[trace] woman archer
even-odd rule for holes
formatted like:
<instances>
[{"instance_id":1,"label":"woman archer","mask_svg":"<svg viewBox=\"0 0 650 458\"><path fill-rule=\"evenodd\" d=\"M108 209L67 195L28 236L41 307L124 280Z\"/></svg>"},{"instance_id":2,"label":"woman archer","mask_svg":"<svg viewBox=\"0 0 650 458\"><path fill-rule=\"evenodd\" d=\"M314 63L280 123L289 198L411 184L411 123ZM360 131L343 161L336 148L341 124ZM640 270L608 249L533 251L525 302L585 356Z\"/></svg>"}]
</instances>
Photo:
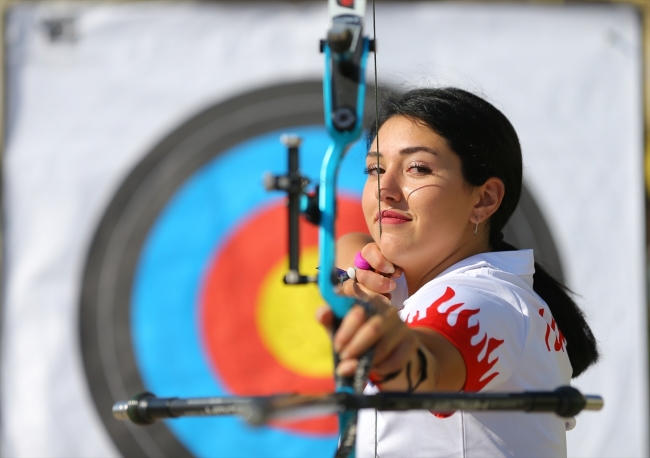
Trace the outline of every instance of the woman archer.
<instances>
[{"instance_id":1,"label":"woman archer","mask_svg":"<svg viewBox=\"0 0 650 458\"><path fill-rule=\"evenodd\" d=\"M532 250L517 250L503 241L502 230L519 202L522 184L522 154L516 132L505 116L485 100L457 88L418 89L385 103L379 115L377 132L371 132L366 164L367 180L361 200L370 235L350 234L337 241L337 266L356 266L355 281L345 283L344 293L370 302L378 313L367 319L363 309L356 305L343 319L332 340L341 360L336 369L340 375L352 375L362 354L374 346L371 382L365 392L390 391L428 392L437 391L508 391L551 390L568 383L599 359L596 342L580 310L564 287L534 262ZM443 457L456 456L566 456L565 430L571 425L553 414L445 412L411 411L405 413L362 411L358 419L357 456ZM319 321L330 328L334 317L326 307L319 312Z\"/></svg>"}]
</instances>

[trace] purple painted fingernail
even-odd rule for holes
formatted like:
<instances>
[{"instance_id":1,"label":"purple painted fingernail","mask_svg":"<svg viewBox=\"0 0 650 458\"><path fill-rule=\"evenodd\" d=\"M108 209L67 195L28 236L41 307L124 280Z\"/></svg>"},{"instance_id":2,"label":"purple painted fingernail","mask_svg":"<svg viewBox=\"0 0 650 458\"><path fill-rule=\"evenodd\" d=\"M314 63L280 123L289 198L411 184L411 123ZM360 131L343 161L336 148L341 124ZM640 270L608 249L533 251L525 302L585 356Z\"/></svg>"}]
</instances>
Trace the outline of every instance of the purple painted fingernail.
<instances>
[{"instance_id":1,"label":"purple painted fingernail","mask_svg":"<svg viewBox=\"0 0 650 458\"><path fill-rule=\"evenodd\" d=\"M371 270L372 268L370 264L364 259L360 251L356 253L354 261L354 265L358 268L364 270Z\"/></svg>"}]
</instances>

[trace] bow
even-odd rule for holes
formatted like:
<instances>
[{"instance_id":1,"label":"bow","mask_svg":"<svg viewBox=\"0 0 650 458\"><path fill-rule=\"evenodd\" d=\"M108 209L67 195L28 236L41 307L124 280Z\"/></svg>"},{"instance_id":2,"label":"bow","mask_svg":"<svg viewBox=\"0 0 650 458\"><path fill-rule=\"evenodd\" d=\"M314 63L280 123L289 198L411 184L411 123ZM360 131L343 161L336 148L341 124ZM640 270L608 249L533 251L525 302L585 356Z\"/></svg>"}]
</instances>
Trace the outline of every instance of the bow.
<instances>
[{"instance_id":1,"label":"bow","mask_svg":"<svg viewBox=\"0 0 650 458\"><path fill-rule=\"evenodd\" d=\"M323 161L316 193L310 194L304 192L310 180L300 175L298 149L301 142L297 136L286 135L280 138L288 149L288 174L280 176L268 175L264 181L267 189L285 191L288 195L289 245L289 270L284 279L285 283L291 285L317 282L323 299L328 303L339 322L357 301L337 294L337 285L346 278L344 272L335 267L336 182L339 167L347 150L361 137L366 86L365 75L368 54L375 51L375 41L363 35L366 0L329 0L330 26L326 39L321 41L321 51L326 59L323 86L325 124L332 140ZM362 395L372 360L372 350L361 357L354 377L344 378L336 377L336 393L317 396L287 395L193 399L157 398L152 393L138 393L131 400L118 402L112 407L115 418L148 425L158 419L185 416L239 415L253 425L265 424L269 419L296 418L335 413L339 414L340 441L336 456L354 458L355 450L357 411L364 408L398 411L425 409L437 411L472 410L489 410L553 412L570 418L582 410L601 410L604 401L598 396L584 396L572 387L562 387L552 392L508 393L432 393L426 394L386 393L370 396ZM317 277L304 275L299 272L299 218L302 213L309 222L319 225L319 242L320 272ZM361 303L368 315L372 314L372 306ZM338 359L334 354L335 367Z\"/></svg>"},{"instance_id":2,"label":"bow","mask_svg":"<svg viewBox=\"0 0 650 458\"><path fill-rule=\"evenodd\" d=\"M326 39L321 45L325 55L325 71L323 87L325 123L332 140L321 167L319 205L321 217L319 232L319 252L321 268L318 284L322 297L331 308L336 318L342 319L354 303L354 299L338 295L334 290L337 277L334 264L335 242L334 226L336 209L335 204L336 179L339 166L349 146L360 138L361 134L365 96L365 70L368 54L375 43L363 35L363 16L365 12L365 0L329 0L331 26ZM340 442L337 456L354 456L356 436L356 410L339 413ZM345 393L360 392L365 384L372 361L372 352L362 357L353 380L336 378L336 391ZM372 310L367 304L363 304L368 315ZM335 367L338 359L335 354Z\"/></svg>"},{"instance_id":3,"label":"bow","mask_svg":"<svg viewBox=\"0 0 650 458\"><path fill-rule=\"evenodd\" d=\"M285 277L285 284L303 284L316 280L299 272L299 213L301 208L309 221L319 225L319 242L320 274L317 279L321 296L330 307L339 323L354 304L355 299L338 295L336 288L341 279L339 271L335 266L336 183L339 167L348 148L361 137L366 87L365 74L368 54L375 49L374 41L363 35L366 0L329 0L330 26L326 39L320 42L321 51L325 57L325 71L323 81L324 113L325 122L331 141L321 166L319 192L310 198L303 192L308 180L300 175L298 163L298 148L301 140L294 136L283 136L282 141L288 149L288 176L272 176L265 179L267 189L283 190L289 194L289 271ZM340 443L337 455L343 457L354 456L357 410L343 410L339 415ZM336 392L350 394L363 392L372 360L372 351L361 357L355 376L351 378L336 377ZM362 303L368 315L372 314L372 306ZM335 367L338 359L334 354Z\"/></svg>"}]
</instances>

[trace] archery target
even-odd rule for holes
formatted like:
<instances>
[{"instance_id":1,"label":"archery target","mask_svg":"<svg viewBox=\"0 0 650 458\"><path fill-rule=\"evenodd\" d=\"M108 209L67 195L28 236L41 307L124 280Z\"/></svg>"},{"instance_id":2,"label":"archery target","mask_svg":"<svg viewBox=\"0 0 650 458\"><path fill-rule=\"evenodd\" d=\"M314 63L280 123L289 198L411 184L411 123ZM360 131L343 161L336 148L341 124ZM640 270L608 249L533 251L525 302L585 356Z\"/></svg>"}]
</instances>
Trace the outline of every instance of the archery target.
<instances>
[{"instance_id":1,"label":"archery target","mask_svg":"<svg viewBox=\"0 0 650 458\"><path fill-rule=\"evenodd\" d=\"M286 256L286 213L281 196L264 192L259 179L266 169L277 172L286 152L279 142L280 131L274 131L243 142L227 150L197 171L175 194L154 224L145 242L135 274L131 310L131 329L135 356L146 388L165 397L184 392L188 396L231 395L261 395L282 392L325 392L333 389L327 357L331 354L327 337L314 321L313 314L320 301L316 285L289 287L280 282L288 264ZM298 456L310 450L331 455L337 422L332 418L266 428L262 431L251 430L235 417L171 421L169 427L193 453L204 456L220 449L224 456L274 454L287 457L287 445L291 445L289 455ZM292 127L303 139L303 171L313 178L329 141L321 127ZM341 178L342 191L351 196L340 199L342 211L350 217L342 220L340 232L364 230L364 224L357 197L362 181ZM313 253L317 240L315 229L303 227L303 250ZM305 269L313 270L318 259L312 254L304 258ZM360 145L351 152L350 158L362 157ZM285 342L288 336L292 340L288 347L272 343ZM241 186L259 189L239 192ZM348 178L354 176L348 165ZM309 159L306 151L316 152ZM169 362L183 361L181 366Z\"/></svg>"},{"instance_id":2,"label":"archery target","mask_svg":"<svg viewBox=\"0 0 650 458\"><path fill-rule=\"evenodd\" d=\"M315 285L288 287L280 281L287 266L287 229L283 195L264 191L260 180L265 171L277 174L286 172L286 150L279 141L280 133L291 132L301 135L301 172L315 181L329 140L322 121L321 83L308 82L267 87L220 103L200 113L173 131L138 164L116 193L97 230L86 262L80 314L81 336L84 363L96 407L110 435L124 456L331 456L336 446L336 420L329 417L252 429L236 417L180 418L145 427L118 422L111 417L111 404L145 390L162 397L196 397L267 394L293 392L315 393L333 390L329 341L312 317L321 300ZM530 193L525 189L522 201L506 231L506 238L522 247L532 248L555 273L562 273L560 260L547 225ZM339 185L337 233L366 230L360 207L360 196L364 181L365 145L359 142L349 151L339 174ZM310 274L317 265L317 229L301 222L301 269Z\"/></svg>"}]
</instances>

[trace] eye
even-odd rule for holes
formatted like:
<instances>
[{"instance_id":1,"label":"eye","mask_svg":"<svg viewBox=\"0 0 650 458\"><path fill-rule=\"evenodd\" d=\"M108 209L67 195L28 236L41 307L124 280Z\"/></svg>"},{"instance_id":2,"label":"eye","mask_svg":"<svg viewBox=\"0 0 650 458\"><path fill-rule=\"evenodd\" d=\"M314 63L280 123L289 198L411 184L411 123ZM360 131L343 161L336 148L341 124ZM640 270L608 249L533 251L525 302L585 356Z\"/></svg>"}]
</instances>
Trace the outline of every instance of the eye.
<instances>
[{"instance_id":1,"label":"eye","mask_svg":"<svg viewBox=\"0 0 650 458\"><path fill-rule=\"evenodd\" d=\"M427 165L423 163L413 163L408 166L408 171L415 174L422 175L426 175L431 173L432 169Z\"/></svg>"},{"instance_id":2,"label":"eye","mask_svg":"<svg viewBox=\"0 0 650 458\"><path fill-rule=\"evenodd\" d=\"M368 165L364 170L364 174L371 176L376 176L384 173L384 169L380 167L375 163L375 164Z\"/></svg>"}]
</instances>

